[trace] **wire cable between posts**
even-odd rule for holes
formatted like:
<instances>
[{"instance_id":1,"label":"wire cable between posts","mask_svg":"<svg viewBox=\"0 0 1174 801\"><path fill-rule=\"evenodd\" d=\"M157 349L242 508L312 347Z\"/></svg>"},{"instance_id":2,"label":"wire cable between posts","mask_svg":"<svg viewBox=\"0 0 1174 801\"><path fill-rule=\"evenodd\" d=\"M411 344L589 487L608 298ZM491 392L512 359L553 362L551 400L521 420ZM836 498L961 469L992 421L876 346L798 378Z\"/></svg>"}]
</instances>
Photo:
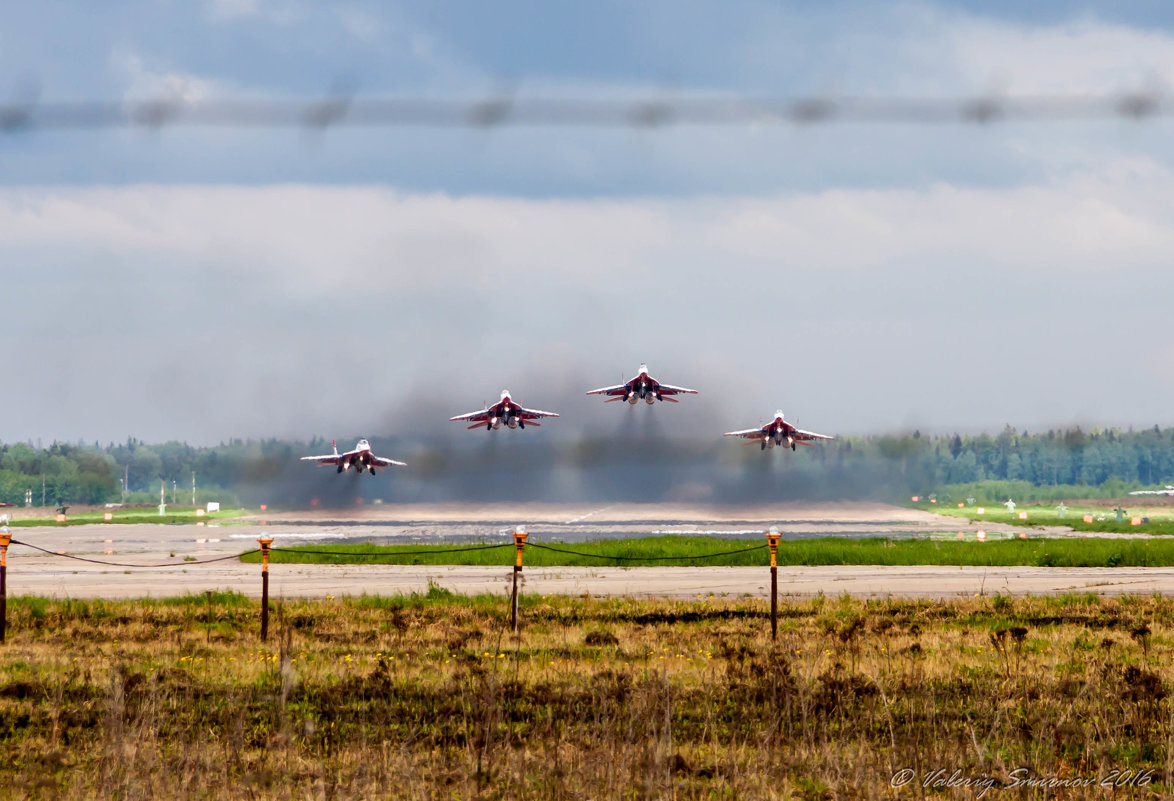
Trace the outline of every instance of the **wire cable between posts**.
<instances>
[{"instance_id":1,"label":"wire cable between posts","mask_svg":"<svg viewBox=\"0 0 1174 801\"><path fill-rule=\"evenodd\" d=\"M385 559L389 560L421 555L440 555L489 550L508 547L514 547L514 543L409 551L385 552L344 552L295 548L270 548L271 553L282 552L350 558L358 558L380 560ZM758 545L753 547L694 556L678 556L648 557L595 554L561 548L530 542L528 546L562 554L597 559L627 562L702 561L729 556L756 552L768 548L768 545Z\"/></svg>"},{"instance_id":2,"label":"wire cable between posts","mask_svg":"<svg viewBox=\"0 0 1174 801\"><path fill-rule=\"evenodd\" d=\"M174 562L154 564L143 564L121 563L95 559L53 551L28 543L12 539L11 545L21 545L43 553L52 556L106 566L129 568L157 568L194 566L238 559L250 554L259 552L260 548L234 554L203 560Z\"/></svg>"},{"instance_id":3,"label":"wire cable between posts","mask_svg":"<svg viewBox=\"0 0 1174 801\"><path fill-rule=\"evenodd\" d=\"M739 553L754 553L770 546L764 545L755 545L754 547L740 548L736 551L723 551L719 553L704 553L697 557L631 557L609 556L605 553L587 553L580 551L572 551L567 548L558 548L547 545L540 545L536 543L529 543L529 546L557 553L566 553L576 557L584 557L588 559L611 559L615 561L670 561L693 560L716 559L722 557L729 557Z\"/></svg>"},{"instance_id":4,"label":"wire cable between posts","mask_svg":"<svg viewBox=\"0 0 1174 801\"><path fill-rule=\"evenodd\" d=\"M464 547L457 547L429 550L386 552L345 552L314 550L298 548L270 548L270 553L283 552L305 554L335 556L347 558L397 558L405 556L448 554L488 550L506 547L513 547L513 543L496 544Z\"/></svg>"}]
</instances>

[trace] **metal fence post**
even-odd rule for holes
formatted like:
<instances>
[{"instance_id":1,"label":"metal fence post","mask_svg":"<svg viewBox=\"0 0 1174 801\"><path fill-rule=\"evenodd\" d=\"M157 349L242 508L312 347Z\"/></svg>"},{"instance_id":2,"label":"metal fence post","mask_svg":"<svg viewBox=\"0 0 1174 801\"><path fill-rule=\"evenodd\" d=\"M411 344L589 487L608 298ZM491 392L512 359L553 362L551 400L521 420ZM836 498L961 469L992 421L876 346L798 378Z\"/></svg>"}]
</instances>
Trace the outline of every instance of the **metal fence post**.
<instances>
[{"instance_id":1,"label":"metal fence post","mask_svg":"<svg viewBox=\"0 0 1174 801\"><path fill-rule=\"evenodd\" d=\"M518 584L523 564L523 551L528 534L524 528L518 526L513 533L516 549L516 560L513 572L513 579L511 603L511 628L516 633L518 629Z\"/></svg>"},{"instance_id":2,"label":"metal fence post","mask_svg":"<svg viewBox=\"0 0 1174 801\"><path fill-rule=\"evenodd\" d=\"M269 564L270 547L273 541L273 537L262 537L257 539L261 547L262 561L262 589L261 612L261 638L262 642L267 641L269 604L268 605Z\"/></svg>"},{"instance_id":3,"label":"metal fence post","mask_svg":"<svg viewBox=\"0 0 1174 801\"><path fill-rule=\"evenodd\" d=\"M7 551L11 541L11 534L5 525L0 530L0 643L4 643L6 636L6 559Z\"/></svg>"},{"instance_id":4,"label":"metal fence post","mask_svg":"<svg viewBox=\"0 0 1174 801\"><path fill-rule=\"evenodd\" d=\"M771 595L771 632L772 640L777 639L777 553L780 534L777 526L772 526L766 534L770 549Z\"/></svg>"}]
</instances>

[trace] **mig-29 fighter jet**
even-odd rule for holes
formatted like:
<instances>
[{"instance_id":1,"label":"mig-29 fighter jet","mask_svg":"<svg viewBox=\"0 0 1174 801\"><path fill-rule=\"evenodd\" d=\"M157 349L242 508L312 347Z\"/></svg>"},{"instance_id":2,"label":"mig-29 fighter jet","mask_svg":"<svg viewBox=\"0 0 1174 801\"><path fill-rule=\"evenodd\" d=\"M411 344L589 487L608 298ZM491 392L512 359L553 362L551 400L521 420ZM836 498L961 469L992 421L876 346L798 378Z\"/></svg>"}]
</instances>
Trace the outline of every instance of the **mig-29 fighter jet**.
<instances>
[{"instance_id":1,"label":"mig-29 fighter jet","mask_svg":"<svg viewBox=\"0 0 1174 801\"><path fill-rule=\"evenodd\" d=\"M379 468L386 468L392 466L406 466L406 463L377 456L372 452L372 448L368 440L361 438L353 450L340 454L337 449L336 442L332 442L333 454L318 456L304 456L301 460L314 462L321 466L336 466L338 474L347 471L354 465L357 473L362 473L366 467L373 476Z\"/></svg>"},{"instance_id":2,"label":"mig-29 fighter jet","mask_svg":"<svg viewBox=\"0 0 1174 801\"><path fill-rule=\"evenodd\" d=\"M664 384L649 375L647 365L641 363L637 376L623 384L587 391L587 395L605 395L609 396L605 402L626 401L633 406L642 400L651 405L658 401L679 402L674 396L681 394L697 394L696 390Z\"/></svg>"},{"instance_id":3,"label":"mig-29 fighter jet","mask_svg":"<svg viewBox=\"0 0 1174 801\"><path fill-rule=\"evenodd\" d=\"M487 405L485 409L452 417L449 421L472 421L472 425L466 426L470 430L483 426L487 430L499 429L503 424L510 429L541 425L535 420L546 417L560 417L557 413L534 409L527 409L512 401L508 390L502 390L500 401L492 405Z\"/></svg>"},{"instance_id":4,"label":"mig-29 fighter jet","mask_svg":"<svg viewBox=\"0 0 1174 801\"><path fill-rule=\"evenodd\" d=\"M792 450L796 450L796 445L800 444L810 447L814 447L808 440L830 440L834 437L798 429L785 421L782 410L778 410L771 422L756 428L725 433L724 436L734 436L753 441L758 441L764 451L768 447L789 445Z\"/></svg>"}]
</instances>

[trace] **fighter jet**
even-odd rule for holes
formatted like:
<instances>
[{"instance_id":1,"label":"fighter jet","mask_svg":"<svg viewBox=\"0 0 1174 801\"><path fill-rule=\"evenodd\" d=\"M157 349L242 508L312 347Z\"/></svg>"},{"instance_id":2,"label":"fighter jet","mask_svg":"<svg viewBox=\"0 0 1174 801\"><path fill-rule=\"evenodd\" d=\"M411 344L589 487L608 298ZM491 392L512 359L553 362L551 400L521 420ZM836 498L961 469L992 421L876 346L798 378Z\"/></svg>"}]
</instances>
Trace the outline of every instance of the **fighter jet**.
<instances>
[{"instance_id":1,"label":"fighter jet","mask_svg":"<svg viewBox=\"0 0 1174 801\"><path fill-rule=\"evenodd\" d=\"M470 430L483 427L487 430L499 429L503 424L510 429L541 425L534 420L546 417L560 417L557 413L534 409L527 409L512 401L508 390L502 390L500 401L482 410L452 417L449 421L473 421L472 425L466 426Z\"/></svg>"},{"instance_id":2,"label":"fighter jet","mask_svg":"<svg viewBox=\"0 0 1174 801\"><path fill-rule=\"evenodd\" d=\"M789 445L792 450L796 450L796 445L800 444L810 447L814 447L808 440L832 440L834 437L798 429L785 421L783 411L779 409L771 422L757 428L724 433L724 436L735 436L760 443L761 449L772 448L776 445L783 446Z\"/></svg>"},{"instance_id":3,"label":"fighter jet","mask_svg":"<svg viewBox=\"0 0 1174 801\"><path fill-rule=\"evenodd\" d=\"M392 466L406 466L406 463L377 456L372 452L372 448L368 440L360 439L353 450L340 454L337 449L336 442L332 442L333 454L318 456L309 456L301 457L301 461L311 461L316 463L320 466L336 466L338 474L347 471L354 465L357 473L362 473L365 468L374 476L378 468L386 468Z\"/></svg>"},{"instance_id":4,"label":"fighter jet","mask_svg":"<svg viewBox=\"0 0 1174 801\"><path fill-rule=\"evenodd\" d=\"M651 405L658 401L680 402L673 396L680 394L697 394L696 390L661 383L649 375L647 365L641 363L637 376L623 384L587 391L587 395L610 395L605 402L626 401L634 406L642 399Z\"/></svg>"},{"instance_id":5,"label":"fighter jet","mask_svg":"<svg viewBox=\"0 0 1174 801\"><path fill-rule=\"evenodd\" d=\"M1165 485L1165 489L1161 490L1143 490L1130 492L1129 494L1133 496L1148 495L1174 496L1174 485Z\"/></svg>"}]
</instances>

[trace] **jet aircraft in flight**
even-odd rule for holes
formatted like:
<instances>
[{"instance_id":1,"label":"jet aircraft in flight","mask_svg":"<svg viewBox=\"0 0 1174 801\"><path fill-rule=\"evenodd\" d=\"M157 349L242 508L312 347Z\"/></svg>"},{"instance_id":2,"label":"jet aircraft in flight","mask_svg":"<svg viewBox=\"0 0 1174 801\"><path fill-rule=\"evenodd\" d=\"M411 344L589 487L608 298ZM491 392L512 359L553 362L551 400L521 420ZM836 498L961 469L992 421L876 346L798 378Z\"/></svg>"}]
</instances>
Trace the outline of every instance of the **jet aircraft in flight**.
<instances>
[{"instance_id":1,"label":"jet aircraft in flight","mask_svg":"<svg viewBox=\"0 0 1174 801\"><path fill-rule=\"evenodd\" d=\"M794 452L796 445L801 444L811 448L810 440L830 440L834 437L798 429L785 421L783 411L778 409L775 414L774 419L768 423L757 428L724 433L724 436L734 436L753 441L758 441L764 451L768 447L789 445Z\"/></svg>"},{"instance_id":2,"label":"jet aircraft in flight","mask_svg":"<svg viewBox=\"0 0 1174 801\"><path fill-rule=\"evenodd\" d=\"M487 405L485 409L452 417L449 421L472 421L472 425L466 426L470 430L484 426L488 430L499 429L503 424L510 429L541 425L535 420L546 417L560 417L557 413L523 407L513 401L508 390L503 390L499 401L492 405Z\"/></svg>"},{"instance_id":3,"label":"jet aircraft in flight","mask_svg":"<svg viewBox=\"0 0 1174 801\"><path fill-rule=\"evenodd\" d=\"M680 394L697 394L696 390L664 384L649 375L647 365L641 363L637 376L623 384L587 391L587 395L605 395L609 396L605 402L626 401L634 406L643 398L649 406L658 401L680 402L673 396Z\"/></svg>"},{"instance_id":4,"label":"jet aircraft in flight","mask_svg":"<svg viewBox=\"0 0 1174 801\"><path fill-rule=\"evenodd\" d=\"M300 460L316 462L318 466L337 466L337 472L341 473L348 470L354 465L357 473L362 473L364 469L368 469L373 476L379 468L386 468L392 466L406 466L406 463L377 456L373 453L372 448L368 440L360 439L353 450L340 454L337 449L336 442L332 442L333 454L318 456L304 456Z\"/></svg>"}]
</instances>

